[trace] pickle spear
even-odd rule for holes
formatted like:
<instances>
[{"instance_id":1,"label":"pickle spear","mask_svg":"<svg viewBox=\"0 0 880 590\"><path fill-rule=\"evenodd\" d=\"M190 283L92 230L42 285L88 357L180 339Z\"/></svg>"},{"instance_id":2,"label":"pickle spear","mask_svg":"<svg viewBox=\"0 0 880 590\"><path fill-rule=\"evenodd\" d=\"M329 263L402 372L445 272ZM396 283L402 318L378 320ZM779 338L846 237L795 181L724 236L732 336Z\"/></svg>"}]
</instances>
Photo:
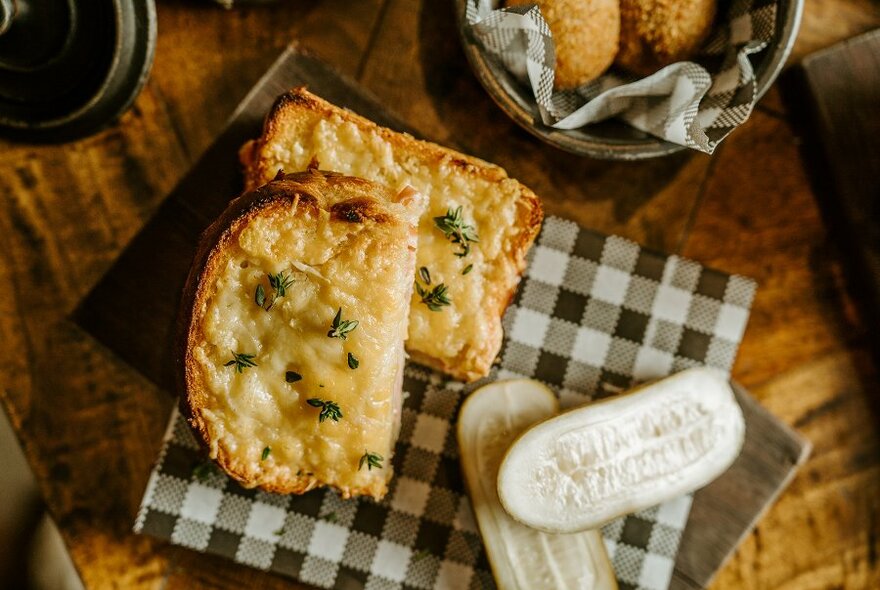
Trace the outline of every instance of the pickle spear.
<instances>
[{"instance_id":1,"label":"pickle spear","mask_svg":"<svg viewBox=\"0 0 880 590\"><path fill-rule=\"evenodd\" d=\"M693 491L711 482L728 468L739 454L744 440L745 422L725 374L708 368L694 368L643 386L621 395L567 411L528 430L510 447L499 470L498 490L501 503L511 516L524 524L549 532L571 532L596 528L617 517L651 507Z\"/></svg>"},{"instance_id":2,"label":"pickle spear","mask_svg":"<svg viewBox=\"0 0 880 590\"><path fill-rule=\"evenodd\" d=\"M568 534L548 534L518 523L506 513L499 502L496 485L499 465L509 446L519 434L535 423L556 415L560 409L553 393L538 382L527 380L512 380L492 383L479 389L468 397L460 412L457 431L464 475L476 518L497 585L502 590L564 589L613 590L617 588L616 580L600 534L597 530Z\"/></svg>"}]
</instances>

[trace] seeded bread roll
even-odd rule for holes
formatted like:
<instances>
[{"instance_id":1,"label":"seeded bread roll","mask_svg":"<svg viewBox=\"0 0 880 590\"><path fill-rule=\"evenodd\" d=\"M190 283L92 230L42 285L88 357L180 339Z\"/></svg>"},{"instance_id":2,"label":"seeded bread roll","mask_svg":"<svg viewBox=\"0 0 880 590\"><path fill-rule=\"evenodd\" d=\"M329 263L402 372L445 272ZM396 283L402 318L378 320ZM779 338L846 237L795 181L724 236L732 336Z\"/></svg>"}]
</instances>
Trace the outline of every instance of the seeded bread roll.
<instances>
[{"instance_id":1,"label":"seeded bread roll","mask_svg":"<svg viewBox=\"0 0 880 590\"><path fill-rule=\"evenodd\" d=\"M556 64L554 84L555 89L571 89L591 81L604 73L612 63L617 52L620 32L619 0L507 0L506 6L512 6L537 3L552 33L556 52Z\"/></svg>"},{"instance_id":2,"label":"seeded bread roll","mask_svg":"<svg viewBox=\"0 0 880 590\"><path fill-rule=\"evenodd\" d=\"M320 486L334 487L344 496L367 495L380 500L392 473L391 458L400 425L402 377L410 295L413 287L418 221L427 200L410 188L399 191L359 178L312 170L284 176L236 199L202 237L183 296L178 340L181 407L194 431L218 466L246 487L258 487L275 493L303 493Z\"/></svg>"},{"instance_id":3,"label":"seeded bread roll","mask_svg":"<svg viewBox=\"0 0 880 590\"><path fill-rule=\"evenodd\" d=\"M615 64L637 75L648 75L669 64L690 59L695 56L710 33L716 10L716 0L620 0L620 49Z\"/></svg>"}]
</instances>

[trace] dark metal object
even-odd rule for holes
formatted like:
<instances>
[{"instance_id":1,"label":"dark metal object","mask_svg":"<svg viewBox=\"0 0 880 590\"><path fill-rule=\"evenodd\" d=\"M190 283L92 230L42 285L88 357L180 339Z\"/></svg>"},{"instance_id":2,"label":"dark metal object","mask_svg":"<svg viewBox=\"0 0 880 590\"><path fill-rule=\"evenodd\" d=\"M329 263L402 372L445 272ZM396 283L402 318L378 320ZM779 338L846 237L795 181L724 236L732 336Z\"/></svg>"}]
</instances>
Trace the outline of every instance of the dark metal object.
<instances>
[{"instance_id":1,"label":"dark metal object","mask_svg":"<svg viewBox=\"0 0 880 590\"><path fill-rule=\"evenodd\" d=\"M156 32L156 18L154 0L0 0L0 127L5 135L28 140L47 141L67 140L90 134L110 123L127 110L145 84L154 55Z\"/></svg>"},{"instance_id":2,"label":"dark metal object","mask_svg":"<svg viewBox=\"0 0 880 590\"><path fill-rule=\"evenodd\" d=\"M14 0L0 0L0 35L6 32L11 24L16 12L16 5Z\"/></svg>"},{"instance_id":3,"label":"dark metal object","mask_svg":"<svg viewBox=\"0 0 880 590\"><path fill-rule=\"evenodd\" d=\"M551 145L576 154L602 159L625 160L639 160L672 154L686 148L644 133L616 120L609 120L574 130L561 130L543 125L531 89L518 80L500 64L483 55L475 40L471 37L465 14L467 0L455 0L459 31L465 53L477 78L500 108L525 130ZM778 10L774 40L770 46L754 57L758 99L762 97L779 74L793 46L800 23L804 0L778 0Z\"/></svg>"}]
</instances>

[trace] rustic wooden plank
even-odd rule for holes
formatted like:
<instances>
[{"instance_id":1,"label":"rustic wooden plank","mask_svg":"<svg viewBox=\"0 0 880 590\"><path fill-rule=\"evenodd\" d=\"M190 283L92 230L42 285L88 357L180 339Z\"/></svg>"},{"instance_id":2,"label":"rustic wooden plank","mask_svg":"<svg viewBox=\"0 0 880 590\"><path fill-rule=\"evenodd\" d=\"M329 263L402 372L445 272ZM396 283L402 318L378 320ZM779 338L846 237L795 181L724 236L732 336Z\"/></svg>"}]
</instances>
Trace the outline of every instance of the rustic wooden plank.
<instances>
[{"instance_id":1,"label":"rustic wooden plank","mask_svg":"<svg viewBox=\"0 0 880 590\"><path fill-rule=\"evenodd\" d=\"M220 590L234 588L256 588L270 590L313 590L314 586L303 584L281 576L239 565L226 558L204 554L176 547L175 568L169 573L165 590L188 590L195 588L206 590Z\"/></svg>"},{"instance_id":2,"label":"rustic wooden plank","mask_svg":"<svg viewBox=\"0 0 880 590\"><path fill-rule=\"evenodd\" d=\"M797 72L801 84L797 89L811 97L805 117L803 149L820 202L833 236L841 244L847 263L845 267L854 292L863 295L864 313L872 325L880 325L880 190L877 185L880 174L880 118L877 111L880 100L880 29L853 39L808 57Z\"/></svg>"},{"instance_id":3,"label":"rustic wooden plank","mask_svg":"<svg viewBox=\"0 0 880 590\"><path fill-rule=\"evenodd\" d=\"M292 83L308 83L317 93L381 123L400 129L400 123L381 106L315 59L289 49L251 93L228 126L176 188L158 212L77 310L77 321L103 343L159 385L173 391L174 358L170 357L177 302L199 232L223 210L239 177L234 165L235 153L241 142L257 133L262 117L277 94ZM673 588L705 585L787 481L806 451L804 443L760 408L742 391L740 398L749 421L748 441L740 459L728 473L696 498L694 523L688 527L679 557ZM196 572L198 585L214 586L214 574L200 569ZM254 574L241 574L243 582L255 583ZM189 556L181 555L182 562L193 564Z\"/></svg>"},{"instance_id":4,"label":"rustic wooden plank","mask_svg":"<svg viewBox=\"0 0 880 590\"><path fill-rule=\"evenodd\" d=\"M426 136L502 166L513 176L527 185L542 197L546 212L572 219L590 228L630 238L650 247L670 251L678 247L711 162L708 156L688 152L640 163L597 161L562 152L537 140L513 123L491 100L468 68L458 37L452 3L419 2L416 8L412 0L389 0L371 55L360 81L406 121L414 122Z\"/></svg>"},{"instance_id":5,"label":"rustic wooden plank","mask_svg":"<svg viewBox=\"0 0 880 590\"><path fill-rule=\"evenodd\" d=\"M880 5L870 0L807 0L804 5L801 27L788 63L795 63L809 54L880 26Z\"/></svg>"},{"instance_id":6,"label":"rustic wooden plank","mask_svg":"<svg viewBox=\"0 0 880 590\"><path fill-rule=\"evenodd\" d=\"M677 560L671 588L702 588L708 585L742 540L747 537L760 519L787 486L810 453L810 444L797 433L781 424L778 419L761 407L743 387L734 382L734 390L747 422L747 435L741 454L728 471L695 495L687 526L681 540L682 549Z\"/></svg>"},{"instance_id":7,"label":"rustic wooden plank","mask_svg":"<svg viewBox=\"0 0 880 590\"><path fill-rule=\"evenodd\" d=\"M158 29L162 33L157 37L156 64L150 82L164 100L175 133L186 147L187 155L191 162L210 144L238 103L302 26L317 4L316 0L302 2L282 2L227 11L209 2L196 2L184 7L161 4L157 7Z\"/></svg>"},{"instance_id":8,"label":"rustic wooden plank","mask_svg":"<svg viewBox=\"0 0 880 590\"><path fill-rule=\"evenodd\" d=\"M866 348L837 350L777 376L753 392L771 412L793 426L813 443L813 452L788 490L761 521L712 586L720 590L749 590L764 588L791 590L832 588L863 589L880 587L880 505L880 434L877 429L880 401L877 369Z\"/></svg>"},{"instance_id":9,"label":"rustic wooden plank","mask_svg":"<svg viewBox=\"0 0 880 590\"><path fill-rule=\"evenodd\" d=\"M730 136L718 157L702 204L682 252L711 265L757 278L759 287L734 373L769 410L800 430L814 445L814 453L799 476L722 572L713 587L736 589L769 588L877 588L880 547L876 501L880 490L880 453L878 447L876 370L865 352L868 332L845 287L836 246L826 233L798 148L798 138L788 123L779 117L758 111L747 124Z\"/></svg>"},{"instance_id":10,"label":"rustic wooden plank","mask_svg":"<svg viewBox=\"0 0 880 590\"><path fill-rule=\"evenodd\" d=\"M290 42L297 40L350 75L354 75L370 41L370 35L385 0L362 0L354 3L343 0L280 2L239 7L232 11L226 11L208 2L191 3L186 7L158 5L157 63L166 62L168 67L155 67L150 83L163 98L176 132L192 162L211 143L247 90L251 88Z\"/></svg>"},{"instance_id":11,"label":"rustic wooden plank","mask_svg":"<svg viewBox=\"0 0 880 590\"><path fill-rule=\"evenodd\" d=\"M80 330L58 324L82 295L87 292L172 182L184 160L156 97L147 88L121 125L86 140L63 146L4 146L4 158L0 159L0 249L3 253L0 271L8 295L2 298L0 352L6 360L0 367L1 400L19 436L49 509L59 523L76 562L90 565L82 570L86 579L104 578L109 570L121 585L159 586L166 562L152 550L156 543L137 539L124 543L145 480L142 470L150 467L170 401L132 371L114 366Z\"/></svg>"},{"instance_id":12,"label":"rustic wooden plank","mask_svg":"<svg viewBox=\"0 0 880 590\"><path fill-rule=\"evenodd\" d=\"M748 387L763 383L791 367L807 362L863 335L866 327L854 312L851 300L842 287L842 269L833 242L829 240L799 153L796 136L787 121L757 111L748 122L729 137L715 160L713 172L706 185L705 197L681 252L708 265L754 278L759 286L748 326L734 370L734 376Z\"/></svg>"}]
</instances>

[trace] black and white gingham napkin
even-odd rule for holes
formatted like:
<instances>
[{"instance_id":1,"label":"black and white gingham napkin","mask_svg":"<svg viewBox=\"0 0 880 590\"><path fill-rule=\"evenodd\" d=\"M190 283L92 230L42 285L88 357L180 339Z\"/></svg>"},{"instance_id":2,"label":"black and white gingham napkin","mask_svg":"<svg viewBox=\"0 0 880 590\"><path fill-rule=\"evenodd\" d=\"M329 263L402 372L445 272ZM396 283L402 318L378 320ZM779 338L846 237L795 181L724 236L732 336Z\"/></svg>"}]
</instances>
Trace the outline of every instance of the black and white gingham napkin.
<instances>
[{"instance_id":1,"label":"black and white gingham napkin","mask_svg":"<svg viewBox=\"0 0 880 590\"><path fill-rule=\"evenodd\" d=\"M555 52L551 32L535 4L495 10L499 0L468 0L466 18L483 50L501 61L512 73L530 84L544 123L559 129L573 129L611 117L616 116L638 129L671 142L711 154L719 142L748 118L757 99L755 74L748 56L765 48L773 38L777 11L777 0L733 0L719 26L697 59L702 65L692 62L677 62L641 80L611 72L575 90L553 91Z\"/></svg>"},{"instance_id":2,"label":"black and white gingham napkin","mask_svg":"<svg viewBox=\"0 0 880 590\"><path fill-rule=\"evenodd\" d=\"M396 473L385 501L343 500L334 492L319 489L302 496L282 496L244 489L205 463L185 421L175 413L171 420L164 447L149 482L134 529L194 549L222 555L246 565L287 575L318 587L344 589L478 589L495 587L460 475L454 423L464 396L484 382L466 387L416 365L407 366L402 427L393 462ZM525 375L546 382L558 392L564 407L615 394L635 382L703 364L729 371L746 324L755 287L751 280L714 271L681 257L656 255L623 238L601 236L563 219L547 217L516 298L504 318L506 338L499 365L487 380ZM602 530L621 589L667 590L691 502L690 495L612 522Z\"/></svg>"}]
</instances>

